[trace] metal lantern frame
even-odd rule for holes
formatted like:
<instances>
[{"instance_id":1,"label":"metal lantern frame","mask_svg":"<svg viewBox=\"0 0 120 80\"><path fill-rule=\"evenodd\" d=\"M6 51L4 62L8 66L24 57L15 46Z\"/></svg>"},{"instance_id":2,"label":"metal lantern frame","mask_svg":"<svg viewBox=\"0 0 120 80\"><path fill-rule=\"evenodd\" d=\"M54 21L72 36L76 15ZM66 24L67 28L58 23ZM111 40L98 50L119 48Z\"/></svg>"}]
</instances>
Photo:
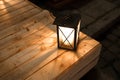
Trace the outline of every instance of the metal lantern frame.
<instances>
[{"instance_id":1,"label":"metal lantern frame","mask_svg":"<svg viewBox=\"0 0 120 80\"><path fill-rule=\"evenodd\" d=\"M77 48L78 43L79 39L78 41L79 37L79 32L80 28L81 18L80 14L79 14L73 13L75 14L71 14L63 15L63 14L58 16L58 18L57 16L54 22L55 25L57 25L57 36L58 48L60 48L72 50L76 50ZM65 36L67 35L65 34L64 33L61 29L60 27L63 27L67 29L68 28L75 30L73 31L71 31L69 35ZM73 32L74 32L74 41L73 39L74 43L73 41L73 47L72 45L69 41L68 39L71 35ZM60 31L61 33L65 39L61 44L60 40ZM69 47L64 45L64 43L67 41L69 45Z\"/></svg>"}]
</instances>

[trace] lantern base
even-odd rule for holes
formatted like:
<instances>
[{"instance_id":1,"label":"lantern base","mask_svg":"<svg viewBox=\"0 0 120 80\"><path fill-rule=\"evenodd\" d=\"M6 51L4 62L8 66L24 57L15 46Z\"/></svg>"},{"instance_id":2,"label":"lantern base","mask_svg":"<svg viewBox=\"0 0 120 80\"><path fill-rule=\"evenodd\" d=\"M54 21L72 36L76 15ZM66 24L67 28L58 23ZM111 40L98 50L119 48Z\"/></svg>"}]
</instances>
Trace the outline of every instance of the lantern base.
<instances>
[{"instance_id":1,"label":"lantern base","mask_svg":"<svg viewBox=\"0 0 120 80\"><path fill-rule=\"evenodd\" d=\"M77 50L77 47L71 48L67 48L58 46L59 49L64 49L73 51L72 50L74 51Z\"/></svg>"}]
</instances>

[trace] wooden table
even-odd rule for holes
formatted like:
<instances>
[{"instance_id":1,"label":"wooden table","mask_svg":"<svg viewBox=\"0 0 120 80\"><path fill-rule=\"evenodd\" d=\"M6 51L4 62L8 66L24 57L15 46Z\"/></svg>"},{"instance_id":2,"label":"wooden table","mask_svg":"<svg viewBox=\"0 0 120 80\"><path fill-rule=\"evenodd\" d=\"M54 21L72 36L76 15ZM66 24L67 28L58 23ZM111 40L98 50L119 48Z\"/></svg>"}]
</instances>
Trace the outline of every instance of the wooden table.
<instances>
[{"instance_id":1,"label":"wooden table","mask_svg":"<svg viewBox=\"0 0 120 80\"><path fill-rule=\"evenodd\" d=\"M91 68L95 66L99 58L100 49L101 47L100 43L84 34L81 32L79 36L80 36L80 42L76 51L71 51L59 49L57 47L56 32L55 26L52 25L54 18L47 10L44 10L33 5L27 1L23 0L1 0L0 3L0 80L77 80L90 70Z\"/></svg>"}]
</instances>

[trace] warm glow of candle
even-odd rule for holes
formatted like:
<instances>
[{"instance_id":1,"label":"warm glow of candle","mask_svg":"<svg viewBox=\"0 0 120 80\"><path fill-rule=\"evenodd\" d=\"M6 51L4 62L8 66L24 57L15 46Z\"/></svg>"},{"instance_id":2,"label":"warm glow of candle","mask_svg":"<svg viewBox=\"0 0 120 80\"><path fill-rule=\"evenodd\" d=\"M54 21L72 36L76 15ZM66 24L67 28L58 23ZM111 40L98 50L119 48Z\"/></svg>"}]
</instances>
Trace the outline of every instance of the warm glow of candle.
<instances>
[{"instance_id":1,"label":"warm glow of candle","mask_svg":"<svg viewBox=\"0 0 120 80\"><path fill-rule=\"evenodd\" d=\"M59 29L59 35L60 45L63 47L69 47L73 48L74 46L74 38L75 30L73 28L63 27L60 26Z\"/></svg>"}]
</instances>

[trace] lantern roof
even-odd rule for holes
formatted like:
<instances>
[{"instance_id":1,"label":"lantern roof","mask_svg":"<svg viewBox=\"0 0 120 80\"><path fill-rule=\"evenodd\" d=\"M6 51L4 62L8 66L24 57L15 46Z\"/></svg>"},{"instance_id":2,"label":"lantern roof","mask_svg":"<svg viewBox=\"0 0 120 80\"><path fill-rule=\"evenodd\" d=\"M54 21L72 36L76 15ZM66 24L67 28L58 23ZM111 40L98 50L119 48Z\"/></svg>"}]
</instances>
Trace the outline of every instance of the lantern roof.
<instances>
[{"instance_id":1,"label":"lantern roof","mask_svg":"<svg viewBox=\"0 0 120 80\"><path fill-rule=\"evenodd\" d=\"M54 22L55 25L66 27L75 28L76 29L79 22L81 18L80 14L75 12L73 12L71 13L66 14L64 13L65 14L62 13L57 16Z\"/></svg>"}]
</instances>

